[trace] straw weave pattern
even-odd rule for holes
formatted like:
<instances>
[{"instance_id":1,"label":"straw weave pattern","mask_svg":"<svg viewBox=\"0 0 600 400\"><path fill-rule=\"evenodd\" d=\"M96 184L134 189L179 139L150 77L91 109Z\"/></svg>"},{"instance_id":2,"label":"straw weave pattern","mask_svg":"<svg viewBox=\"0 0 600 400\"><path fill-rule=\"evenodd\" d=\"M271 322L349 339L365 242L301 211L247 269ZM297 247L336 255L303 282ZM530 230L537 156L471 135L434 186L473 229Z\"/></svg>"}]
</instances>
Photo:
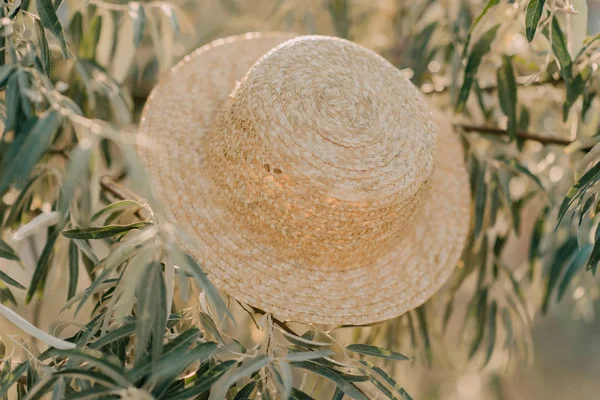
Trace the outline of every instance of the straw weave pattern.
<instances>
[{"instance_id":1,"label":"straw weave pattern","mask_svg":"<svg viewBox=\"0 0 600 400\"><path fill-rule=\"evenodd\" d=\"M275 34L266 36L254 35L226 39L201 48L178 65L154 90L143 113L139 132L156 143L152 148L139 147L169 218L194 235L200 245L188 248L201 261L216 285L237 299L284 317L306 322L362 324L391 318L421 304L443 283L460 257L469 224L470 198L461 145L440 113L432 114L423 96L398 70L373 52L345 40L322 37L304 37L285 42L290 37Z\"/></svg>"}]
</instances>

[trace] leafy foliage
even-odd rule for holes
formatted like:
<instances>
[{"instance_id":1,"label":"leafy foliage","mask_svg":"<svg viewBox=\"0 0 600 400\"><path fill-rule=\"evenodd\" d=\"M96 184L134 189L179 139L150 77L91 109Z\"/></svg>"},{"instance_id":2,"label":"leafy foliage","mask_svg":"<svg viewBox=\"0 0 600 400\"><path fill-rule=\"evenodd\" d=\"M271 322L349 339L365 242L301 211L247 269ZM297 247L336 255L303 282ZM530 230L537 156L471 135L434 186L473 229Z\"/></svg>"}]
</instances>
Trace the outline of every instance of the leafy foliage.
<instances>
[{"instance_id":1,"label":"leafy foliage","mask_svg":"<svg viewBox=\"0 0 600 400\"><path fill-rule=\"evenodd\" d=\"M36 0L0 4L4 17L0 61L1 114L4 125L0 147L0 259L13 265L23 265L16 243L40 236L44 243L28 283L14 277L13 272L0 269L0 308L44 298L48 278L53 271L64 269L67 279L64 308L80 314L90 305L89 322L64 340L65 350L28 348L29 358L18 361L5 353L4 337L0 337L0 398L33 399L46 395L68 399L124 397L166 399L219 398L379 398L406 399L412 398L396 380L397 364L413 360L433 365L454 320L465 329L458 339L466 357L479 366L489 365L498 351L530 357L531 310L547 313L554 302L564 301L572 287L588 278L583 266L595 275L600 259L600 230L598 224L600 165L598 148L574 141L585 152L572 152L567 163L581 162L576 181L560 205L566 179L552 179L540 165L558 158L557 138L527 133L531 126L539 126L527 93L527 84L558 90L562 95L562 121L568 124L596 107L597 36L588 39L575 55L569 48L570 33L560 19L561 12L544 1L532 0L518 10L510 1L460 2L458 18L448 21L427 17L435 2L428 0L399 6L394 17L394 42L382 52L428 94L446 95L446 107L456 110L456 120L478 125L462 133L471 180L473 212L471 231L460 265L445 290L424 305L392 321L368 327L339 326L328 329L279 321L276 317L223 299L203 270L202 264L180 246L186 235L165 221L134 151L129 130L147 93L136 99L129 90L157 65L164 68L172 63L172 39L184 34L183 12L170 3L132 1L122 4L97 1L83 2L62 18L60 1ZM334 32L340 37L357 38L372 16L373 7L357 12L355 2L334 0L322 3ZM505 12L523 20L527 42L547 41L548 63L534 71L526 56L507 51L502 43L511 32ZM133 54L137 49L152 48L157 56L140 69L130 63L123 73L114 67L119 43ZM506 257L513 239L530 240L525 262L509 263ZM270 16L286 21L294 17L285 1L278 1ZM227 0L223 5L234 15L242 13L241 4ZM306 11L302 19L307 31L313 29L315 16ZM527 221L532 209L539 213L530 230ZM544 292L534 297L528 292L541 283ZM110 29L111 44L106 51L103 36ZM124 34L118 27L125 20L132 25ZM531 150L533 140L549 146ZM503 136L484 136L490 130ZM342 344L350 335L354 344Z\"/></svg>"}]
</instances>

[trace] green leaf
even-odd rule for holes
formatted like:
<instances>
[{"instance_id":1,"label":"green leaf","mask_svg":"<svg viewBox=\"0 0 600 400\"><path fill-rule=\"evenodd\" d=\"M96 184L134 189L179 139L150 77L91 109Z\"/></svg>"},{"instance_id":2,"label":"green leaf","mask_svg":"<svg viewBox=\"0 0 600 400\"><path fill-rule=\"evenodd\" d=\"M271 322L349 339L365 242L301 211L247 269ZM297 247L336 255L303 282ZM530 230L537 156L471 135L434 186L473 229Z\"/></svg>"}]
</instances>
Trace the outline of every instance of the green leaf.
<instances>
[{"instance_id":1,"label":"green leaf","mask_svg":"<svg viewBox=\"0 0 600 400\"><path fill-rule=\"evenodd\" d=\"M368 397L353 384L345 379L343 375L339 372L311 361L303 361L301 362L291 363L292 367L303 369L323 377L335 383L337 387L341 389L345 393L352 398L359 400L368 400Z\"/></svg>"},{"instance_id":2,"label":"green leaf","mask_svg":"<svg viewBox=\"0 0 600 400\"><path fill-rule=\"evenodd\" d=\"M160 7L162 11L167 18L172 28L175 35L175 36L179 36L180 32L180 29L178 19L176 14L173 8L173 6L167 3L163 3Z\"/></svg>"},{"instance_id":3,"label":"green leaf","mask_svg":"<svg viewBox=\"0 0 600 400\"><path fill-rule=\"evenodd\" d=\"M554 16L552 22L552 46L553 52L561 68L561 74L567 86L571 85L572 75L572 62L570 54L568 50L568 43L565 35L556 16Z\"/></svg>"},{"instance_id":4,"label":"green leaf","mask_svg":"<svg viewBox=\"0 0 600 400\"><path fill-rule=\"evenodd\" d=\"M389 374L380 368L365 360L361 360L360 363L364 365L375 373L385 381L389 385L394 389L394 391L400 395L402 399L407 400L412 400L411 396L405 391L403 387L396 382Z\"/></svg>"},{"instance_id":5,"label":"green leaf","mask_svg":"<svg viewBox=\"0 0 600 400\"><path fill-rule=\"evenodd\" d=\"M302 352L290 352L285 356L285 360L292 362L299 361L313 360L333 355L334 353L333 351L326 349L328 350L322 350Z\"/></svg>"},{"instance_id":6,"label":"green leaf","mask_svg":"<svg viewBox=\"0 0 600 400\"><path fill-rule=\"evenodd\" d=\"M230 375L227 378L223 386L226 389L238 381L255 373L256 373L268 365L273 361L271 357L263 354L250 359L243 362L241 366Z\"/></svg>"},{"instance_id":7,"label":"green leaf","mask_svg":"<svg viewBox=\"0 0 600 400\"><path fill-rule=\"evenodd\" d=\"M235 319L214 286L209 280L200 266L193 257L180 251L179 249L172 245L170 245L170 253L176 265L177 265L192 276L196 281L199 286L205 293L208 299L215 308L220 317L227 316L235 323Z\"/></svg>"},{"instance_id":8,"label":"green leaf","mask_svg":"<svg viewBox=\"0 0 600 400\"><path fill-rule=\"evenodd\" d=\"M521 164L515 159L508 160L503 158L497 158L501 163L509 169L524 175L529 179L544 193L545 189L539 177L532 173L528 168Z\"/></svg>"},{"instance_id":9,"label":"green leaf","mask_svg":"<svg viewBox=\"0 0 600 400\"><path fill-rule=\"evenodd\" d=\"M581 249L572 261L567 268L559 285L557 290L557 300L561 301L569 285L575 276L587 262L592 252L592 245L587 245Z\"/></svg>"},{"instance_id":10,"label":"green leaf","mask_svg":"<svg viewBox=\"0 0 600 400\"><path fill-rule=\"evenodd\" d=\"M51 54L46 36L45 31L40 19L34 17L34 22L35 26L38 45L40 49L40 58L44 72L48 75L50 74L51 62Z\"/></svg>"},{"instance_id":11,"label":"green leaf","mask_svg":"<svg viewBox=\"0 0 600 400\"><path fill-rule=\"evenodd\" d=\"M527 8L525 25L526 23L526 36L528 41L531 42L535 35L540 19L542 15L545 3L546 0L530 0Z\"/></svg>"},{"instance_id":12,"label":"green leaf","mask_svg":"<svg viewBox=\"0 0 600 400\"><path fill-rule=\"evenodd\" d=\"M25 361L17 366L16 368L9 373L3 376L0 380L0 398L5 395L8 391L17 381L29 368L29 361Z\"/></svg>"},{"instance_id":13,"label":"green leaf","mask_svg":"<svg viewBox=\"0 0 600 400\"><path fill-rule=\"evenodd\" d=\"M145 351L152 338L152 360L156 361L160 356L162 349L167 317L166 308L166 290L160 262L152 262L146 266L145 271L142 275L145 279L139 283L136 289L137 295L137 306L136 310L137 322L137 326L136 335L137 339L135 352L136 360L140 360L145 354Z\"/></svg>"},{"instance_id":14,"label":"green leaf","mask_svg":"<svg viewBox=\"0 0 600 400\"><path fill-rule=\"evenodd\" d=\"M0 88L4 88L4 86L6 86L8 80L16 69L16 66L13 64L7 64L0 67Z\"/></svg>"},{"instance_id":15,"label":"green leaf","mask_svg":"<svg viewBox=\"0 0 600 400\"><path fill-rule=\"evenodd\" d=\"M483 365L487 365L491 359L494 349L496 341L496 331L497 315L498 307L496 301L493 301L491 305L489 310L488 321L488 343L485 361Z\"/></svg>"},{"instance_id":16,"label":"green leaf","mask_svg":"<svg viewBox=\"0 0 600 400\"><path fill-rule=\"evenodd\" d=\"M93 400L106 398L110 398L110 395L115 393L115 388L92 387L92 388L84 390L80 392L76 393L72 393L68 396L66 396L64 400Z\"/></svg>"},{"instance_id":17,"label":"green leaf","mask_svg":"<svg viewBox=\"0 0 600 400\"><path fill-rule=\"evenodd\" d=\"M81 379L101 384L102 385L115 388L115 382L111 378L104 374L98 371L89 370L81 368L66 368L59 371L53 373L53 376L58 377L63 377L70 378Z\"/></svg>"},{"instance_id":18,"label":"green leaf","mask_svg":"<svg viewBox=\"0 0 600 400\"><path fill-rule=\"evenodd\" d=\"M600 178L600 163L597 163L580 178L578 182L569 190L559 210L558 219L556 226L557 229L567 212L586 190L597 183Z\"/></svg>"},{"instance_id":19,"label":"green leaf","mask_svg":"<svg viewBox=\"0 0 600 400\"><path fill-rule=\"evenodd\" d=\"M53 350L53 354L57 356L66 358L72 362L76 362L81 364L86 363L88 367L95 367L106 376L113 380L118 385L122 387L128 387L132 384L127 377L126 371L119 365L119 361L95 350L77 348L79 349L67 350Z\"/></svg>"},{"instance_id":20,"label":"green leaf","mask_svg":"<svg viewBox=\"0 0 600 400\"><path fill-rule=\"evenodd\" d=\"M50 233L44 248L37 263L26 297L26 304L28 304L32 299L35 293L42 290L50 265L51 256L58 236L58 231L55 230Z\"/></svg>"},{"instance_id":21,"label":"green leaf","mask_svg":"<svg viewBox=\"0 0 600 400\"><path fill-rule=\"evenodd\" d=\"M256 386L257 382L256 380L252 380L252 381L243 387L236 395L233 400L244 400L249 399L254 390Z\"/></svg>"},{"instance_id":22,"label":"green leaf","mask_svg":"<svg viewBox=\"0 0 600 400\"><path fill-rule=\"evenodd\" d=\"M336 387L336 389L332 397L332 400L343 400L344 394L344 392L338 387Z\"/></svg>"},{"instance_id":23,"label":"green leaf","mask_svg":"<svg viewBox=\"0 0 600 400\"><path fill-rule=\"evenodd\" d=\"M89 178L90 158L92 150L91 147L80 145L72 151L69 156L69 161L65 178L64 179L59 198L58 205L58 209L62 215L66 215L69 210L73 196L75 192L75 188L85 180L86 182Z\"/></svg>"},{"instance_id":24,"label":"green leaf","mask_svg":"<svg viewBox=\"0 0 600 400\"><path fill-rule=\"evenodd\" d=\"M217 344L213 342L209 342L207 343L202 343L191 349L185 348L182 349L178 352L172 352L163 356L156 364L150 379L153 381L168 380L174 381L177 375L179 374L195 362L202 362L212 355L217 348Z\"/></svg>"},{"instance_id":25,"label":"green leaf","mask_svg":"<svg viewBox=\"0 0 600 400\"><path fill-rule=\"evenodd\" d=\"M473 233L474 237L478 237L481 232L483 225L485 214L486 209L487 197L488 190L486 182L486 164L483 164L479 172L477 180L475 195L475 216L474 229Z\"/></svg>"},{"instance_id":26,"label":"green leaf","mask_svg":"<svg viewBox=\"0 0 600 400\"><path fill-rule=\"evenodd\" d=\"M77 287L79 275L79 251L75 242L70 240L69 245L69 283L67 297L67 302L75 295Z\"/></svg>"},{"instance_id":27,"label":"green leaf","mask_svg":"<svg viewBox=\"0 0 600 400\"><path fill-rule=\"evenodd\" d=\"M0 258L3 258L14 261L19 261L20 259L18 255L16 253L4 240L0 239Z\"/></svg>"},{"instance_id":28,"label":"green leaf","mask_svg":"<svg viewBox=\"0 0 600 400\"><path fill-rule=\"evenodd\" d=\"M517 110L517 86L511 60L508 56L504 56L502 67L497 72L497 80L499 101L503 112L508 119L508 128L507 130L511 140L516 140L518 131Z\"/></svg>"},{"instance_id":29,"label":"green leaf","mask_svg":"<svg viewBox=\"0 0 600 400\"><path fill-rule=\"evenodd\" d=\"M412 361L410 358L402 354L389 350L380 347L364 344L352 344L348 346L347 345L346 350L360 354L393 360L407 360Z\"/></svg>"},{"instance_id":30,"label":"green leaf","mask_svg":"<svg viewBox=\"0 0 600 400\"><path fill-rule=\"evenodd\" d=\"M13 0L12 6L7 16L9 19L13 19L19 12L21 10L22 4L22 0Z\"/></svg>"},{"instance_id":31,"label":"green leaf","mask_svg":"<svg viewBox=\"0 0 600 400\"><path fill-rule=\"evenodd\" d=\"M547 207L540 215L537 219L535 223L529 248L529 264L530 268L529 275L530 280L534 279L535 266L535 262L538 257L541 243L543 236L545 224L549 210Z\"/></svg>"},{"instance_id":32,"label":"green leaf","mask_svg":"<svg viewBox=\"0 0 600 400\"><path fill-rule=\"evenodd\" d=\"M113 213L129 209L130 208L139 208L144 207L136 201L130 200L121 200L123 201L118 201L107 206L103 208L94 214L89 222L93 222L100 217L107 214L109 215Z\"/></svg>"},{"instance_id":33,"label":"green leaf","mask_svg":"<svg viewBox=\"0 0 600 400\"><path fill-rule=\"evenodd\" d=\"M79 46L79 57L82 59L94 60L96 56L96 49L100 38L100 34L102 29L102 18L100 14L96 14L91 20L88 24L86 33L84 35Z\"/></svg>"},{"instance_id":34,"label":"green leaf","mask_svg":"<svg viewBox=\"0 0 600 400\"><path fill-rule=\"evenodd\" d=\"M200 395L208 391L214 383L218 380L230 369L236 364L236 360L228 360L218 364L203 374L194 381L194 385L170 394L164 396L165 400L187 400Z\"/></svg>"},{"instance_id":35,"label":"green leaf","mask_svg":"<svg viewBox=\"0 0 600 400\"><path fill-rule=\"evenodd\" d=\"M562 244L556 252L556 255L550 266L546 288L542 305L542 312L546 314L549 308L551 297L561 275L564 266L574 255L578 250L577 237L570 237Z\"/></svg>"},{"instance_id":36,"label":"green leaf","mask_svg":"<svg viewBox=\"0 0 600 400\"><path fill-rule=\"evenodd\" d=\"M102 226L96 227L80 228L64 231L62 233L65 237L73 239L100 239L112 237L117 235L121 235L134 229L141 229L152 224L145 222L138 222L127 225L122 225Z\"/></svg>"},{"instance_id":37,"label":"green leaf","mask_svg":"<svg viewBox=\"0 0 600 400\"><path fill-rule=\"evenodd\" d=\"M331 346L331 343L314 341L303 337L296 336L282 330L281 332L286 339L291 343L304 348L311 348L318 349L324 347Z\"/></svg>"},{"instance_id":38,"label":"green leaf","mask_svg":"<svg viewBox=\"0 0 600 400\"><path fill-rule=\"evenodd\" d=\"M99 349L115 341L131 336L136 330L136 323L128 323L102 336L97 340L88 345L93 349Z\"/></svg>"},{"instance_id":39,"label":"green leaf","mask_svg":"<svg viewBox=\"0 0 600 400\"><path fill-rule=\"evenodd\" d=\"M499 24L486 31L476 43L473 48L468 59L465 71L463 84L461 88L457 102L456 109L457 112L462 112L470 94L471 88L473 85L477 72L484 56L490 51L492 42L495 40L497 32L500 26Z\"/></svg>"},{"instance_id":40,"label":"green leaf","mask_svg":"<svg viewBox=\"0 0 600 400\"><path fill-rule=\"evenodd\" d=\"M135 1L136 2L130 2L128 6L128 13L130 17L134 23L134 44L136 48L140 45L142 40L146 24L146 14L144 8L139 2Z\"/></svg>"},{"instance_id":41,"label":"green leaf","mask_svg":"<svg viewBox=\"0 0 600 400\"><path fill-rule=\"evenodd\" d=\"M597 227L595 235L595 241L594 246L592 252L588 261L587 269L592 271L592 273L595 277L596 273L597 267L600 262L600 228Z\"/></svg>"},{"instance_id":42,"label":"green leaf","mask_svg":"<svg viewBox=\"0 0 600 400\"><path fill-rule=\"evenodd\" d=\"M3 170L0 179L0 193L6 192L10 185L16 182L20 184L20 181L28 178L35 165L41 158L47 149L55 133L61 125L61 118L57 111L52 110L47 112L39 118L25 139L13 161L7 168Z\"/></svg>"},{"instance_id":43,"label":"green leaf","mask_svg":"<svg viewBox=\"0 0 600 400\"><path fill-rule=\"evenodd\" d=\"M312 397L300 390L295 388L292 388L292 391L290 397L291 400L314 400Z\"/></svg>"},{"instance_id":44,"label":"green leaf","mask_svg":"<svg viewBox=\"0 0 600 400\"><path fill-rule=\"evenodd\" d=\"M477 308L477 327L475 340L474 340L469 353L469 358L472 358L480 347L484 337L484 333L486 324L487 306L488 291L487 288L482 290L478 297Z\"/></svg>"},{"instance_id":45,"label":"green leaf","mask_svg":"<svg viewBox=\"0 0 600 400\"><path fill-rule=\"evenodd\" d=\"M18 282L17 281L13 279L1 270L0 271L0 280L5 282L7 284L22 290L26 290L26 288Z\"/></svg>"},{"instance_id":46,"label":"green leaf","mask_svg":"<svg viewBox=\"0 0 600 400\"><path fill-rule=\"evenodd\" d=\"M54 7L51 0L36 0L36 6L43 26L51 32L58 39L61 47L63 58L68 58L68 49L63 29L59 21Z\"/></svg>"},{"instance_id":47,"label":"green leaf","mask_svg":"<svg viewBox=\"0 0 600 400\"><path fill-rule=\"evenodd\" d=\"M475 29L483 18L488 12L491 8L498 4L499 4L499 0L488 0L484 7L482 11L472 24L467 35L464 47L465 55L464 53L463 58L465 56L471 41L472 34Z\"/></svg>"},{"instance_id":48,"label":"green leaf","mask_svg":"<svg viewBox=\"0 0 600 400\"><path fill-rule=\"evenodd\" d=\"M588 119L587 117L590 109L593 104L593 102L597 95L597 92L588 88L584 91L584 94L581 114L582 118L582 120L587 121Z\"/></svg>"},{"instance_id":49,"label":"green leaf","mask_svg":"<svg viewBox=\"0 0 600 400\"><path fill-rule=\"evenodd\" d=\"M573 105L576 101L584 92L586 88L588 83L592 77L592 68L588 66L582 71L573 79L568 83L566 87L567 91L566 100L563 107L563 120L567 122L569 112Z\"/></svg>"}]
</instances>

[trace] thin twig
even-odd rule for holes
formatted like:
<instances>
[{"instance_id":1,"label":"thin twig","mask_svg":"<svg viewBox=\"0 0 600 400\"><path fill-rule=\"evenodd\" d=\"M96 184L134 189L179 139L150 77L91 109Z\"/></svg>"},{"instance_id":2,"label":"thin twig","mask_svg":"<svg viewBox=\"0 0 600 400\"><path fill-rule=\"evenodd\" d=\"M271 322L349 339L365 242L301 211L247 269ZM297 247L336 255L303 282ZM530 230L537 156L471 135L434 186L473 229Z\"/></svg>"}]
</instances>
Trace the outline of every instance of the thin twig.
<instances>
[{"instance_id":1,"label":"thin twig","mask_svg":"<svg viewBox=\"0 0 600 400\"><path fill-rule=\"evenodd\" d=\"M517 132L517 137L527 140L536 141L543 144L552 144L566 146L570 145L574 142L567 139L559 138L533 133L522 131ZM455 124L455 127L462 129L468 132L475 132L487 134L501 135L504 136L508 135L508 131L504 129L492 127L466 124Z\"/></svg>"}]
</instances>

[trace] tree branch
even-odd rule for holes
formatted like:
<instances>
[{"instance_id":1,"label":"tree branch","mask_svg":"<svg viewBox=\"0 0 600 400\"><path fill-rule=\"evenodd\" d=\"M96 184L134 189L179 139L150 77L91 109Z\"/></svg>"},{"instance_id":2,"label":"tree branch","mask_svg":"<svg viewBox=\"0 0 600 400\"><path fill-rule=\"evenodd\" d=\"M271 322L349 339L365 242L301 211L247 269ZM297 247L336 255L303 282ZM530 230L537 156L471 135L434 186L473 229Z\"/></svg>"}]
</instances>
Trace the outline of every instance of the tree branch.
<instances>
[{"instance_id":1,"label":"tree branch","mask_svg":"<svg viewBox=\"0 0 600 400\"><path fill-rule=\"evenodd\" d=\"M541 134L521 131L517 132L518 137L525 140L535 141L545 145L550 144L564 146L568 146L576 142L566 139ZM467 132L475 132L483 134L489 134L501 136L508 136L508 131L504 129L492 127L466 124L455 124L454 126ZM580 151L588 151L594 146L587 146L580 149Z\"/></svg>"}]
</instances>

